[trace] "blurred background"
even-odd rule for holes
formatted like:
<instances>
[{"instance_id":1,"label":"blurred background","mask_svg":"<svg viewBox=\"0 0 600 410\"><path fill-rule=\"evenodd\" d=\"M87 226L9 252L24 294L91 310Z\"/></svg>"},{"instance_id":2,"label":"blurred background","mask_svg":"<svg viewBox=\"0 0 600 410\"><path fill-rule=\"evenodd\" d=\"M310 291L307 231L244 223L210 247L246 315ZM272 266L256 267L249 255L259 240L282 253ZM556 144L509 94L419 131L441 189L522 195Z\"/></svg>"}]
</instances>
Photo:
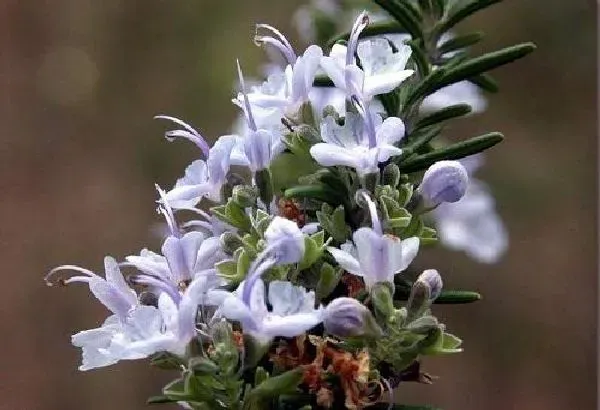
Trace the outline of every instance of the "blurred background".
<instances>
[{"instance_id":1,"label":"blurred background","mask_svg":"<svg viewBox=\"0 0 600 410\"><path fill-rule=\"evenodd\" d=\"M0 409L14 410L87 409L144 409L146 397L157 393L171 375L148 367L145 362L125 362L107 369L79 373L80 352L69 344L72 332L98 326L107 315L103 307L90 297L86 287L47 288L41 278L53 266L69 262L101 271L103 255L110 254L120 259L146 246L157 249L154 182L169 187L198 153L191 144L166 142L163 138L164 125L151 119L160 112L184 118L212 139L229 131L236 112L230 101L234 88L235 59L239 57L248 75L257 73L266 55L251 43L255 22L268 22L288 33L296 46L303 47L291 24L293 13L302 2L177 0L57 0L50 2L5 0L0 8L1 82L2 96L0 130L0 259L2 263L0 338ZM397 392L406 402L436 404L448 410L565 409L595 409L596 385L597 202L596 47L596 3L590 0L541 0L501 4L488 9L459 28L459 32L483 28L489 35L480 51L530 40L538 44L538 50L528 58L493 72L503 90L491 98L487 113L454 123L448 134L466 138L492 130L503 131L507 140L489 153L487 165L478 175L491 184L510 234L510 249L499 265L480 265L462 254L441 250L419 256L422 264L442 270L448 287L478 289L485 298L475 306L437 307L435 313L466 341L464 354L425 360L425 370L440 377L433 386L405 384Z\"/></svg>"}]
</instances>

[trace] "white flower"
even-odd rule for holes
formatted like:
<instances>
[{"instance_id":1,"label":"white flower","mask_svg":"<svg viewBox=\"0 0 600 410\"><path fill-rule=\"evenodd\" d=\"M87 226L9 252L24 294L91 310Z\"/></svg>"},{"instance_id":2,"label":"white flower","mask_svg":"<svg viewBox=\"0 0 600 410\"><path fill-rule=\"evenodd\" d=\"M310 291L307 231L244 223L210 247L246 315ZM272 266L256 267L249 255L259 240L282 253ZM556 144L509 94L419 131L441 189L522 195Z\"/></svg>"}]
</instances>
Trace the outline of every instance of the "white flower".
<instances>
[{"instance_id":1,"label":"white flower","mask_svg":"<svg viewBox=\"0 0 600 410\"><path fill-rule=\"evenodd\" d=\"M404 69L411 54L410 46L401 45L395 54L386 39L370 39L360 42L358 38L363 29L367 26L369 20L367 15L364 11L357 19L351 32L347 47L337 44L333 46L330 55L321 59L321 66L334 83L336 87L344 91L348 97L357 95L367 103L376 95L387 93L393 90L414 73L414 71ZM362 69L357 66L353 56L357 53L361 63Z\"/></svg>"},{"instance_id":2,"label":"white flower","mask_svg":"<svg viewBox=\"0 0 600 410\"><path fill-rule=\"evenodd\" d=\"M327 248L341 268L352 274L363 277L366 287L370 288L377 283L386 282L392 283L396 274L406 269L417 254L419 246L419 238L413 237L403 240L394 236L383 234L375 205L365 193L365 199L369 207L373 228L363 227L354 232L353 239L354 244L343 244L340 249L332 247Z\"/></svg>"},{"instance_id":3,"label":"white flower","mask_svg":"<svg viewBox=\"0 0 600 410\"><path fill-rule=\"evenodd\" d=\"M159 212L163 214L170 229L170 233L165 239L161 248L162 255L146 250L142 251L139 256L133 255L126 258L127 264L135 267L151 280L156 279L178 286L183 285L193 279L200 274L206 274L206 271L214 270L214 265L226 257L222 250L220 240L216 237L208 237L202 232L194 231L182 234L178 227L172 210L164 192L157 186L161 199L159 203ZM152 286L155 283L144 283Z\"/></svg>"},{"instance_id":4,"label":"white flower","mask_svg":"<svg viewBox=\"0 0 600 410\"><path fill-rule=\"evenodd\" d=\"M134 306L126 316L113 315L108 318L100 328L86 330L73 335L72 340L73 345L82 348L83 362L79 370L88 370L113 364L121 360L134 360L144 358L158 352L164 351L183 356L187 346L196 335L196 318L197 306L201 303L208 303L210 299L205 296L210 289L204 279L200 278L193 281L180 298L176 301L166 292L161 293L158 298L158 307L139 305Z\"/></svg>"},{"instance_id":5,"label":"white flower","mask_svg":"<svg viewBox=\"0 0 600 410\"><path fill-rule=\"evenodd\" d=\"M92 294L105 306L114 314L122 318L126 317L130 310L137 306L138 302L136 294L128 285L120 271L119 266L113 258L108 256L104 258L105 278L103 278L91 271L74 265L61 265L51 270L48 274L45 279L48 285L52 285L50 280L57 272L67 270L76 271L83 275L76 275L60 282L64 284L77 283L87 283Z\"/></svg>"},{"instance_id":6,"label":"white flower","mask_svg":"<svg viewBox=\"0 0 600 410\"><path fill-rule=\"evenodd\" d=\"M260 278L252 284L249 290L244 289L249 281L243 281L235 292L226 296L218 312L230 320L240 321L245 333L249 334L258 340L265 344L277 336L292 337L302 334L322 321L322 308L315 309L315 296L313 291L308 292L302 287L293 285L286 281L274 281L269 284L268 295L268 301L272 310L268 310L264 293L266 287Z\"/></svg>"},{"instance_id":7,"label":"white flower","mask_svg":"<svg viewBox=\"0 0 600 410\"><path fill-rule=\"evenodd\" d=\"M243 109L248 126L248 129L245 137L234 136L236 144L231 155L231 164L236 165L247 166L254 173L267 168L275 157L284 150L285 146L281 140L281 136L276 129L266 129L258 128L246 90L243 75L238 61L237 66L240 83L242 91L239 99L233 101Z\"/></svg>"},{"instance_id":8,"label":"white flower","mask_svg":"<svg viewBox=\"0 0 600 410\"><path fill-rule=\"evenodd\" d=\"M200 160L196 160L189 165L186 169L185 174L182 178L178 179L173 189L166 193L166 199L174 209L187 209L192 207L198 203L202 198L206 197L213 201L218 202L221 200L221 188L226 181L226 177L230 167L231 159L231 153L236 142L236 137L231 135L227 135L220 137L210 149L207 161Z\"/></svg>"},{"instance_id":9,"label":"white flower","mask_svg":"<svg viewBox=\"0 0 600 410\"><path fill-rule=\"evenodd\" d=\"M143 358L160 351L166 351L183 356L187 345L196 333L196 311L199 303L205 301L205 295L211 288L212 282L205 277L199 277L193 280L181 296L175 288L168 292L161 292L158 301L158 307L141 305L134 291L128 286L121 273L117 263L112 257L105 257L106 280L86 269L70 265L59 266L51 271L46 278L47 282L57 271L72 270L82 274L73 276L61 282L65 284L74 283L87 283L93 295L113 313L99 328L82 331L72 336L72 344L82 348L83 362L79 370L87 370L113 364L120 360L131 360Z\"/></svg>"},{"instance_id":10,"label":"white flower","mask_svg":"<svg viewBox=\"0 0 600 410\"><path fill-rule=\"evenodd\" d=\"M266 108L275 107L281 109L283 113L295 113L301 104L309 101L309 92L312 88L314 79L323 53L320 47L313 45L309 46L302 56L297 57L288 40L277 29L265 24L258 24L255 39L256 44L268 44L274 46L283 54L287 61L286 67L283 73L269 76L269 80L260 87L256 87L248 96L250 103L259 107ZM272 36L258 34L259 29L264 29L270 32ZM237 96L240 101L243 97Z\"/></svg>"},{"instance_id":11,"label":"white flower","mask_svg":"<svg viewBox=\"0 0 600 410\"><path fill-rule=\"evenodd\" d=\"M355 169L359 175L377 172L379 163L387 161L390 157L400 155L403 150L393 145L403 138L405 130L404 124L399 118L393 117L386 118L383 122L379 115L370 114L361 116L348 112L346 116L344 125L339 125L332 116L325 117L321 124L321 135L324 142L315 144L310 150L311 156L322 166L347 166Z\"/></svg>"}]
</instances>

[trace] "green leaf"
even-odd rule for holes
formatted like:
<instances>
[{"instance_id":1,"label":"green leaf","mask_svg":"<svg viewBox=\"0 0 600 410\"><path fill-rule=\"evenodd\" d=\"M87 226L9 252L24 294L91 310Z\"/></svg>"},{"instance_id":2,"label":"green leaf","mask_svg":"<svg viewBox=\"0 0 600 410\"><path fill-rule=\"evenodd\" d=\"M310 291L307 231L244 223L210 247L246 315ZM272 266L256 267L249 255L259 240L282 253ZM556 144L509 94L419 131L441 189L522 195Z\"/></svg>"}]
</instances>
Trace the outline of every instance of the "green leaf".
<instances>
[{"instance_id":1,"label":"green leaf","mask_svg":"<svg viewBox=\"0 0 600 410\"><path fill-rule=\"evenodd\" d=\"M391 317L394 311L393 300L393 296L394 292L392 288L394 284L390 284L383 282L379 282L374 285L371 289L370 293L372 302L376 313L378 317L382 317L386 320Z\"/></svg>"},{"instance_id":2,"label":"green leaf","mask_svg":"<svg viewBox=\"0 0 600 410\"><path fill-rule=\"evenodd\" d=\"M407 139L408 140L408 144L402 147L401 147L403 151L401 156L400 161L407 158L411 155L417 153L430 142L436 137L440 134L443 128L442 125L433 125L435 126L425 127L412 132Z\"/></svg>"},{"instance_id":3,"label":"green leaf","mask_svg":"<svg viewBox=\"0 0 600 410\"><path fill-rule=\"evenodd\" d=\"M215 267L218 273L219 274L227 278L229 278L237 276L237 262L230 260L224 260L226 261L222 261L215 264Z\"/></svg>"},{"instance_id":4,"label":"green leaf","mask_svg":"<svg viewBox=\"0 0 600 410\"><path fill-rule=\"evenodd\" d=\"M379 95L377 97L381 102L387 115L390 116L395 116L398 114L400 107L400 97L398 92L394 90L388 93Z\"/></svg>"},{"instance_id":5,"label":"green leaf","mask_svg":"<svg viewBox=\"0 0 600 410\"><path fill-rule=\"evenodd\" d=\"M462 340L451 334L443 332L442 328L440 328L431 333L424 341L422 353L428 355L438 355L459 353L464 350L459 347L462 343Z\"/></svg>"},{"instance_id":6,"label":"green leaf","mask_svg":"<svg viewBox=\"0 0 600 410\"><path fill-rule=\"evenodd\" d=\"M415 9L407 2L399 0L374 0L376 4L377 4L391 15L401 26L405 28L408 33L410 33L413 38L423 38L423 33L420 24L421 16L419 16Z\"/></svg>"},{"instance_id":7,"label":"green leaf","mask_svg":"<svg viewBox=\"0 0 600 410\"><path fill-rule=\"evenodd\" d=\"M320 270L319 280L315 289L317 300L322 300L331 294L338 284L341 278L343 272L340 268L335 268L331 265L327 263L323 263Z\"/></svg>"},{"instance_id":8,"label":"green leaf","mask_svg":"<svg viewBox=\"0 0 600 410\"><path fill-rule=\"evenodd\" d=\"M206 357L196 356L191 358L188 362L188 368L192 369L195 373L214 374L218 373L220 369L214 362Z\"/></svg>"},{"instance_id":9,"label":"green leaf","mask_svg":"<svg viewBox=\"0 0 600 410\"><path fill-rule=\"evenodd\" d=\"M425 116L419 120L415 126L416 129L418 129L434 125L447 120L454 118L463 116L468 114L473 110L469 104L457 104L449 106Z\"/></svg>"},{"instance_id":10,"label":"green leaf","mask_svg":"<svg viewBox=\"0 0 600 410\"><path fill-rule=\"evenodd\" d=\"M449 85L465 80L469 80L497 67L510 63L525 56L537 48L533 43L528 42L485 54L477 57L460 61L450 66L442 66L433 71L425 78L423 82L410 91L406 99L404 107L405 113L416 102L421 98L425 97Z\"/></svg>"},{"instance_id":11,"label":"green leaf","mask_svg":"<svg viewBox=\"0 0 600 410\"><path fill-rule=\"evenodd\" d=\"M399 195L398 202L400 206L405 207L408 203L412 197L414 188L413 184L408 183L406 184L402 184L399 190Z\"/></svg>"},{"instance_id":12,"label":"green leaf","mask_svg":"<svg viewBox=\"0 0 600 410\"><path fill-rule=\"evenodd\" d=\"M416 102L421 98L432 93L428 90L435 88L436 84L442 81L443 75L444 77L446 71L444 67L439 67L432 71L428 76L424 78L422 82L408 92L405 99L403 103L403 110L405 114L412 106Z\"/></svg>"},{"instance_id":13,"label":"green leaf","mask_svg":"<svg viewBox=\"0 0 600 410\"><path fill-rule=\"evenodd\" d=\"M163 394L168 397L172 399L179 400L184 400L190 397L188 393L186 392L185 387L185 383L183 377L178 379L174 380L166 385L163 389Z\"/></svg>"},{"instance_id":14,"label":"green leaf","mask_svg":"<svg viewBox=\"0 0 600 410\"><path fill-rule=\"evenodd\" d=\"M179 401L181 401L181 399L171 398L165 395L159 395L155 396L152 396L146 400L148 405L155 404L160 404L175 403Z\"/></svg>"},{"instance_id":15,"label":"green leaf","mask_svg":"<svg viewBox=\"0 0 600 410\"><path fill-rule=\"evenodd\" d=\"M246 276L250 268L251 262L252 262L250 257L244 248L240 253L236 265L236 278L239 280L243 280Z\"/></svg>"},{"instance_id":16,"label":"green leaf","mask_svg":"<svg viewBox=\"0 0 600 410\"><path fill-rule=\"evenodd\" d=\"M292 188L289 188L284 191L284 196L287 198L306 198L318 200L335 205L339 204L341 201L338 194L323 184L314 184L312 185L306 185L296 186Z\"/></svg>"},{"instance_id":17,"label":"green leaf","mask_svg":"<svg viewBox=\"0 0 600 410\"><path fill-rule=\"evenodd\" d=\"M401 235L402 239L416 236L420 236L424 228L424 224L422 218L418 215L414 215L411 220L409 225L403 230Z\"/></svg>"},{"instance_id":18,"label":"green leaf","mask_svg":"<svg viewBox=\"0 0 600 410\"><path fill-rule=\"evenodd\" d=\"M427 76L431 71L431 66L428 58L424 51L422 46L421 41L412 41L407 43L410 47L412 51L411 56L416 65L418 73L423 77Z\"/></svg>"},{"instance_id":19,"label":"green leaf","mask_svg":"<svg viewBox=\"0 0 600 410\"><path fill-rule=\"evenodd\" d=\"M257 186L259 190L259 196L264 204L270 204L273 198L273 186L271 174L270 170L266 167L265 169L259 170L255 173L255 181Z\"/></svg>"},{"instance_id":20,"label":"green leaf","mask_svg":"<svg viewBox=\"0 0 600 410\"><path fill-rule=\"evenodd\" d=\"M258 366L255 371L255 375L254 382L255 385L258 385L262 383L268 379L270 375L269 374L262 366Z\"/></svg>"},{"instance_id":21,"label":"green leaf","mask_svg":"<svg viewBox=\"0 0 600 410\"><path fill-rule=\"evenodd\" d=\"M169 370L179 370L184 363L179 357L170 353L166 352L161 352L155 354L151 356L150 363L151 365L162 369Z\"/></svg>"},{"instance_id":22,"label":"green leaf","mask_svg":"<svg viewBox=\"0 0 600 410\"><path fill-rule=\"evenodd\" d=\"M438 240L436 231L432 228L428 227L424 227L421 233L420 238L420 245L423 246L429 245L437 243Z\"/></svg>"},{"instance_id":23,"label":"green leaf","mask_svg":"<svg viewBox=\"0 0 600 410\"><path fill-rule=\"evenodd\" d=\"M321 238L321 244L320 247L316 240L311 237L305 236L304 241L305 245L305 249L303 259L300 261L299 268L301 270L308 268L320 258L323 252L322 241L323 243L323 238Z\"/></svg>"},{"instance_id":24,"label":"green leaf","mask_svg":"<svg viewBox=\"0 0 600 410\"><path fill-rule=\"evenodd\" d=\"M473 291L451 290L443 290L436 300L433 302L436 304L463 304L475 302L481 300L482 298L481 294Z\"/></svg>"},{"instance_id":25,"label":"green leaf","mask_svg":"<svg viewBox=\"0 0 600 410\"><path fill-rule=\"evenodd\" d=\"M462 340L456 336L449 333L444 333L443 338L443 348L446 350L450 350L457 349L461 346L462 342Z\"/></svg>"},{"instance_id":26,"label":"green leaf","mask_svg":"<svg viewBox=\"0 0 600 410\"><path fill-rule=\"evenodd\" d=\"M455 7L448 12L446 18L440 21L435 28L435 32L441 34L446 32L463 20L478 11L500 2L502 0L473 0L465 4L464 2L455 2Z\"/></svg>"},{"instance_id":27,"label":"green leaf","mask_svg":"<svg viewBox=\"0 0 600 410\"><path fill-rule=\"evenodd\" d=\"M387 228L403 228L408 226L412 218L411 214L397 202L392 198L385 195L381 195L379 199L382 209L385 223Z\"/></svg>"},{"instance_id":28,"label":"green leaf","mask_svg":"<svg viewBox=\"0 0 600 410\"><path fill-rule=\"evenodd\" d=\"M516 45L492 52L473 58L466 60L447 70L440 81L435 84L432 88L427 91L427 95L449 85L468 79L486 72L524 57L535 50L536 46L533 43L529 42Z\"/></svg>"},{"instance_id":29,"label":"green leaf","mask_svg":"<svg viewBox=\"0 0 600 410\"><path fill-rule=\"evenodd\" d=\"M449 39L439 46L438 51L440 55L459 50L466 48L475 44L479 42L484 36L482 32L475 32L463 35L462 35Z\"/></svg>"},{"instance_id":30,"label":"green leaf","mask_svg":"<svg viewBox=\"0 0 600 410\"><path fill-rule=\"evenodd\" d=\"M427 13L437 18L443 14L444 8L444 0L419 0L418 2L420 7L424 13Z\"/></svg>"},{"instance_id":31,"label":"green leaf","mask_svg":"<svg viewBox=\"0 0 600 410\"><path fill-rule=\"evenodd\" d=\"M484 73L470 78L467 80L476 85L485 91L492 93L495 93L499 91L499 87L495 80L488 74Z\"/></svg>"},{"instance_id":32,"label":"green leaf","mask_svg":"<svg viewBox=\"0 0 600 410\"><path fill-rule=\"evenodd\" d=\"M298 178L304 175L310 174L316 171L319 167L317 163L311 159L307 159L289 152L284 152L276 157L271 163L269 168L271 172L273 188L274 193L278 194L288 188L298 184ZM289 165L293 163L293 167Z\"/></svg>"},{"instance_id":33,"label":"green leaf","mask_svg":"<svg viewBox=\"0 0 600 410\"><path fill-rule=\"evenodd\" d=\"M435 151L402 161L398 164L401 171L407 173L415 172L424 170L436 162L442 160L453 160L463 158L485 150L497 144L503 140L503 135L497 132L493 132L480 136L471 138L465 141L453 144L441 149Z\"/></svg>"},{"instance_id":34,"label":"green leaf","mask_svg":"<svg viewBox=\"0 0 600 410\"><path fill-rule=\"evenodd\" d=\"M261 400L273 398L283 394L293 392L303 379L303 368L296 368L274 377L269 378L250 391L249 395L251 399L257 399Z\"/></svg>"}]
</instances>

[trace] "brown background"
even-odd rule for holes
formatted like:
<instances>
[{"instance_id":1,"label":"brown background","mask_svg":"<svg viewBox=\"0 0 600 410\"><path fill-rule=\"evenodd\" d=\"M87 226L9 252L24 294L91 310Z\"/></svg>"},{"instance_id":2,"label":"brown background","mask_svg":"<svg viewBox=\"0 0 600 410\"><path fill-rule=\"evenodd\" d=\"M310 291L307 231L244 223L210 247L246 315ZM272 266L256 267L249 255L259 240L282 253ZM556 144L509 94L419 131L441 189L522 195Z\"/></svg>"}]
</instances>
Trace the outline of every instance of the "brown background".
<instances>
[{"instance_id":1,"label":"brown background","mask_svg":"<svg viewBox=\"0 0 600 410\"><path fill-rule=\"evenodd\" d=\"M60 263L74 263L97 269L106 253L119 258L156 244L151 226L160 219L154 214L154 181L168 187L197 154L190 144L168 144L162 137L163 125L151 119L156 113L168 113L187 119L212 138L228 131L235 112L229 101L233 91L235 59L240 58L249 73L255 72L264 53L252 45L253 23L268 22L291 34L290 16L300 2L167 0L94 0L4 1L0 7L1 92L0 151L0 260L2 264L0 335L0 410L86 409L143 409L146 396L157 393L169 376L138 361L86 373L78 373L79 352L69 344L69 334L98 325L107 314L83 287L47 289L41 279L47 270ZM427 360L426 369L441 377L434 386L403 385L398 394L408 402L436 404L452 410L560 409L594 409L596 378L595 336L596 332L596 63L595 3L590 0L508 1L477 16L459 31L484 27L489 36L483 50L533 39L540 49L529 58L494 73L503 87L485 114L455 124L449 133L461 138L497 129L506 133L507 140L488 155L489 163L483 174L492 185L511 237L510 251L496 267L477 264L460 255L445 251L421 253L419 263L442 270L448 286L477 288L486 298L476 306L438 308L436 312L465 342L464 354Z\"/></svg>"}]
</instances>

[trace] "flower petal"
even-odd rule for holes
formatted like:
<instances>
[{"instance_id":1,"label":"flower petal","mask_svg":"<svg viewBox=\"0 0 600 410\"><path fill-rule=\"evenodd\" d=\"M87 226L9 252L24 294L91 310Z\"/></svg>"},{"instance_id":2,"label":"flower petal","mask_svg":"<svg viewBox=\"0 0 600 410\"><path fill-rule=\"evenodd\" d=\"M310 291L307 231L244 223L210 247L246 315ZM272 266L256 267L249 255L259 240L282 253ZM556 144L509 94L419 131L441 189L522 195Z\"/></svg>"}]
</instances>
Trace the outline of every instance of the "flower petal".
<instances>
[{"instance_id":1,"label":"flower petal","mask_svg":"<svg viewBox=\"0 0 600 410\"><path fill-rule=\"evenodd\" d=\"M357 166L357 160L350 150L332 144L322 143L318 143L310 148L310 153L317 163L324 166L346 166L354 168Z\"/></svg>"},{"instance_id":2,"label":"flower petal","mask_svg":"<svg viewBox=\"0 0 600 410\"><path fill-rule=\"evenodd\" d=\"M288 337L293 337L304 333L308 330L322 322L322 314L320 310L317 310L311 313L300 313L283 317L279 316L269 316L267 320L263 321L260 331L261 334L272 338L277 336Z\"/></svg>"},{"instance_id":3,"label":"flower petal","mask_svg":"<svg viewBox=\"0 0 600 410\"><path fill-rule=\"evenodd\" d=\"M332 247L327 247L327 249L331 254L339 265L346 271L352 274L359 276L363 276L359 262L356 258L349 253L339 249Z\"/></svg>"}]
</instances>

